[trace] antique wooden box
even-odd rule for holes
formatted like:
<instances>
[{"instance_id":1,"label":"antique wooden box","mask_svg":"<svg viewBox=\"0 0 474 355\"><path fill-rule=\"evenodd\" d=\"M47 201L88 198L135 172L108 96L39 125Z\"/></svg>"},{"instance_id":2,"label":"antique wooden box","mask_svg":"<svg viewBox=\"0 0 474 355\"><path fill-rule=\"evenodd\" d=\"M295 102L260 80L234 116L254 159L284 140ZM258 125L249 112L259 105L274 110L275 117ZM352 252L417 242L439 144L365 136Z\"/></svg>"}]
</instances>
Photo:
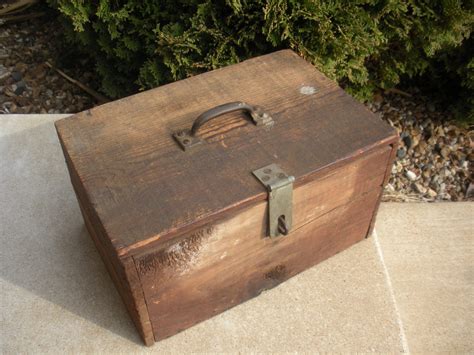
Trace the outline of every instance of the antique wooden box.
<instances>
[{"instance_id":1,"label":"antique wooden box","mask_svg":"<svg viewBox=\"0 0 474 355\"><path fill-rule=\"evenodd\" d=\"M170 84L107 104L58 121L56 125L72 181L86 225L129 312L145 343L150 345L253 297L363 239L371 232L384 185L390 173L397 142L396 132L293 52L284 50Z\"/></svg>"}]
</instances>

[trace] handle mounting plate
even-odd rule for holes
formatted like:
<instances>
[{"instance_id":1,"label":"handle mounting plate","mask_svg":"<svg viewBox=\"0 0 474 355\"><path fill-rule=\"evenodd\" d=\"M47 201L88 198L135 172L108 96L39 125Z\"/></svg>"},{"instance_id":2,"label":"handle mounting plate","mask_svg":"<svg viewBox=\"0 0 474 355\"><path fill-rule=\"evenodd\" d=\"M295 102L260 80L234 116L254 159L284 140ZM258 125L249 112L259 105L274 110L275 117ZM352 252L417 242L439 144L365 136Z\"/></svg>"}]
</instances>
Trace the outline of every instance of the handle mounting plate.
<instances>
[{"instance_id":1,"label":"handle mounting plate","mask_svg":"<svg viewBox=\"0 0 474 355\"><path fill-rule=\"evenodd\" d=\"M190 130L182 130L173 134L174 138L184 151L194 146L202 143L202 139L195 135L192 135Z\"/></svg>"},{"instance_id":2,"label":"handle mounting plate","mask_svg":"<svg viewBox=\"0 0 474 355\"><path fill-rule=\"evenodd\" d=\"M253 171L253 175L267 188L269 194L268 225L269 233L270 237L276 237L288 234L292 226L292 203L294 177L287 174L276 164L272 164Z\"/></svg>"}]
</instances>

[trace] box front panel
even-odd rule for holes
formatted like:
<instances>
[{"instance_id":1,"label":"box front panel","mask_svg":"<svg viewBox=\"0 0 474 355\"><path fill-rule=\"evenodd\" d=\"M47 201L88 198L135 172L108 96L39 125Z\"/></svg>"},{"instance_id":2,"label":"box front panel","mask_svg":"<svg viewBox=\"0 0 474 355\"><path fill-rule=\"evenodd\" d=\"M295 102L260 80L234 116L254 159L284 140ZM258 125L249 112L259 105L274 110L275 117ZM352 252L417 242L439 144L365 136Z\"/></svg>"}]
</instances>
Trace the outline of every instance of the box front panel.
<instances>
[{"instance_id":1,"label":"box front panel","mask_svg":"<svg viewBox=\"0 0 474 355\"><path fill-rule=\"evenodd\" d=\"M293 200L293 228L289 235L270 239L266 235L266 223L267 203L263 202L243 211L236 216L207 226L188 235L162 249L150 251L134 258L145 296L154 334L156 340L163 339L251 298L346 248L366 237L380 194L390 154L390 147L383 147L346 165L323 174L317 179L295 189Z\"/></svg>"}]
</instances>

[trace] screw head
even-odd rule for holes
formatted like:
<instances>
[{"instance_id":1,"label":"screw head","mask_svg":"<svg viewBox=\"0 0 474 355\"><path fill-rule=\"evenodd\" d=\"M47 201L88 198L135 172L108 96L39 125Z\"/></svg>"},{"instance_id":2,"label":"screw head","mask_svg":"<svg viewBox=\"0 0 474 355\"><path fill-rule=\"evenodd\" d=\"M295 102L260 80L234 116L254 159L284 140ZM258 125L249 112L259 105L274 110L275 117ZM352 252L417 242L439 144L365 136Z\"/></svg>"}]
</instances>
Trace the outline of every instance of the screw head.
<instances>
[{"instance_id":1,"label":"screw head","mask_svg":"<svg viewBox=\"0 0 474 355\"><path fill-rule=\"evenodd\" d=\"M267 168L263 170L264 173L269 174L273 171L269 168Z\"/></svg>"}]
</instances>

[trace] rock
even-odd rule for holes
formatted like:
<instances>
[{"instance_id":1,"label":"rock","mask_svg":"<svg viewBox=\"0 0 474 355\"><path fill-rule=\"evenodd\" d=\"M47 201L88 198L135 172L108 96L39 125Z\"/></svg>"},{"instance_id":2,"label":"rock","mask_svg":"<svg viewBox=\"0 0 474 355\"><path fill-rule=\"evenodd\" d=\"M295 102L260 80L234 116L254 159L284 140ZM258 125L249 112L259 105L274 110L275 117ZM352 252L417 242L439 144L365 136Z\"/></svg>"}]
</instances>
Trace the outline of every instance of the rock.
<instances>
[{"instance_id":1,"label":"rock","mask_svg":"<svg viewBox=\"0 0 474 355\"><path fill-rule=\"evenodd\" d=\"M450 199L453 201L459 201L460 199L458 194L455 190L451 190L449 194L451 197Z\"/></svg>"},{"instance_id":2,"label":"rock","mask_svg":"<svg viewBox=\"0 0 474 355\"><path fill-rule=\"evenodd\" d=\"M407 148L407 150L408 148L409 150L412 145L412 140L410 136L409 135L405 135L407 136L404 136L402 140L403 140L404 143Z\"/></svg>"},{"instance_id":3,"label":"rock","mask_svg":"<svg viewBox=\"0 0 474 355\"><path fill-rule=\"evenodd\" d=\"M4 65L0 64L0 80L2 80L10 76L10 72Z\"/></svg>"},{"instance_id":4,"label":"rock","mask_svg":"<svg viewBox=\"0 0 474 355\"><path fill-rule=\"evenodd\" d=\"M406 155L406 149L403 147L402 147L397 150L397 157L400 159L404 158Z\"/></svg>"},{"instance_id":5,"label":"rock","mask_svg":"<svg viewBox=\"0 0 474 355\"><path fill-rule=\"evenodd\" d=\"M0 49L0 59L5 59L9 57L9 55L7 51L5 49L1 48Z\"/></svg>"},{"instance_id":6,"label":"rock","mask_svg":"<svg viewBox=\"0 0 474 355\"><path fill-rule=\"evenodd\" d=\"M22 81L22 74L18 71L13 71L11 74L12 79L16 82L20 81L21 79Z\"/></svg>"},{"instance_id":7,"label":"rock","mask_svg":"<svg viewBox=\"0 0 474 355\"><path fill-rule=\"evenodd\" d=\"M441 196L442 199L445 200L451 200L452 198L450 194L448 193L442 193Z\"/></svg>"},{"instance_id":8,"label":"rock","mask_svg":"<svg viewBox=\"0 0 474 355\"><path fill-rule=\"evenodd\" d=\"M470 182L466 192L466 197L469 198L474 198L474 184L471 182Z\"/></svg>"},{"instance_id":9,"label":"rock","mask_svg":"<svg viewBox=\"0 0 474 355\"><path fill-rule=\"evenodd\" d=\"M406 173L407 178L412 181L416 180L417 176L415 173L409 170Z\"/></svg>"},{"instance_id":10,"label":"rock","mask_svg":"<svg viewBox=\"0 0 474 355\"><path fill-rule=\"evenodd\" d=\"M441 148L440 152L441 156L445 157L443 158L448 158L450 153L450 148L448 146L444 146L446 147Z\"/></svg>"},{"instance_id":11,"label":"rock","mask_svg":"<svg viewBox=\"0 0 474 355\"><path fill-rule=\"evenodd\" d=\"M19 81L14 85L15 87L13 91L14 91L15 95L21 95L26 89L26 85L24 81Z\"/></svg>"},{"instance_id":12,"label":"rock","mask_svg":"<svg viewBox=\"0 0 474 355\"><path fill-rule=\"evenodd\" d=\"M432 198L436 198L437 196L437 195L436 191L432 190L434 189L428 188L426 192L427 195Z\"/></svg>"},{"instance_id":13,"label":"rock","mask_svg":"<svg viewBox=\"0 0 474 355\"><path fill-rule=\"evenodd\" d=\"M423 140L421 140L416 146L416 150L422 155L426 153L427 148L428 144Z\"/></svg>"},{"instance_id":14,"label":"rock","mask_svg":"<svg viewBox=\"0 0 474 355\"><path fill-rule=\"evenodd\" d=\"M412 185L414 190L419 193L424 194L426 193L427 189L424 187L419 183L415 183Z\"/></svg>"}]
</instances>

